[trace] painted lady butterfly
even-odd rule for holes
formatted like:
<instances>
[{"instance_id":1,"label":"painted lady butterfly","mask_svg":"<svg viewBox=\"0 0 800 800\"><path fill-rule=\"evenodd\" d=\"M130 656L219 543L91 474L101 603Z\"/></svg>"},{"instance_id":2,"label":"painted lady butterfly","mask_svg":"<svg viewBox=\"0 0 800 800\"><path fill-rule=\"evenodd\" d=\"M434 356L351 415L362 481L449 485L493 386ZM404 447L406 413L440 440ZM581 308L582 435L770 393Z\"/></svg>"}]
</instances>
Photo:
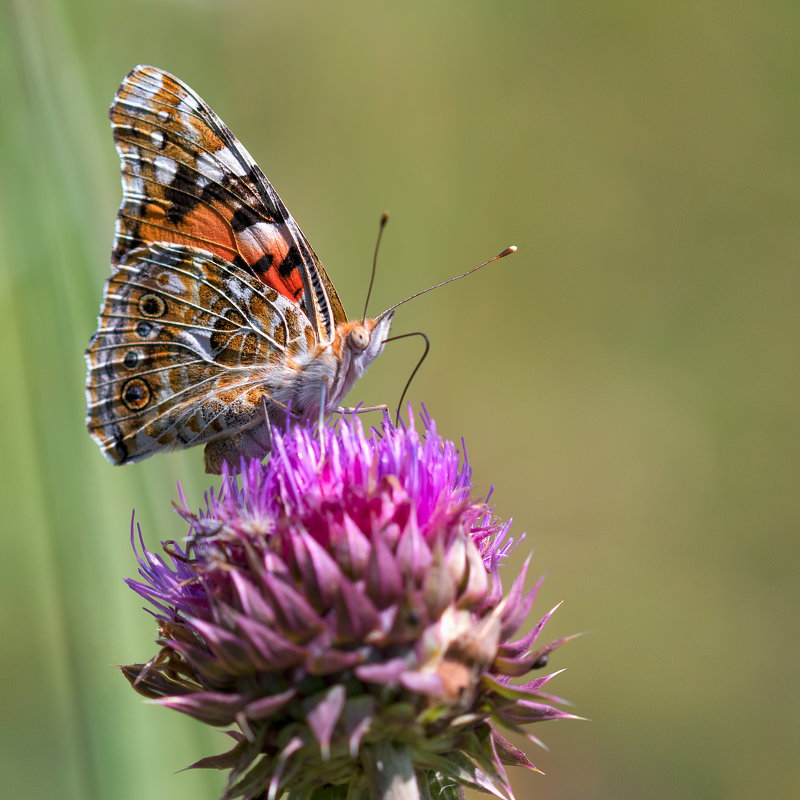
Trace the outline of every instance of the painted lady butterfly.
<instances>
[{"instance_id":1,"label":"painted lady butterfly","mask_svg":"<svg viewBox=\"0 0 800 800\"><path fill-rule=\"evenodd\" d=\"M383 349L391 321L391 310L374 319L348 320L335 288L304 235L259 167L222 121L196 93L172 75L151 66L138 66L123 80L109 112L121 164L123 197L117 220L112 261L113 274L107 282L97 330L87 350L87 428L107 458L118 465L139 460L159 451L205 444L206 470L218 473L224 461L238 462L239 455L262 457L271 449L266 413L273 423L285 420L288 407L293 418L306 419L330 413Z\"/></svg>"}]
</instances>

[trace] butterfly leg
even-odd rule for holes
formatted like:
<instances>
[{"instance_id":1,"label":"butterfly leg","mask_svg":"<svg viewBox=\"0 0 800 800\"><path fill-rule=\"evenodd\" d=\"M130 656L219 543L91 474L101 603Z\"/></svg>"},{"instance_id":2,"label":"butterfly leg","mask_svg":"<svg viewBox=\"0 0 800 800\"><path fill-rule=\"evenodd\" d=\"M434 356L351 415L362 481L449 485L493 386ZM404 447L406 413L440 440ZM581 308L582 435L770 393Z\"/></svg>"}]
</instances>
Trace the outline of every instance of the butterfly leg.
<instances>
[{"instance_id":1,"label":"butterfly leg","mask_svg":"<svg viewBox=\"0 0 800 800\"><path fill-rule=\"evenodd\" d=\"M344 415L351 414L356 414L380 411L388 411L389 409L385 403L373 406L363 406L359 405L354 407L339 407L333 412Z\"/></svg>"},{"instance_id":2,"label":"butterfly leg","mask_svg":"<svg viewBox=\"0 0 800 800\"><path fill-rule=\"evenodd\" d=\"M266 397L262 397L262 407L264 418L264 423L266 434L268 438L269 450L271 453L272 445L272 426L269 414L267 401Z\"/></svg>"},{"instance_id":3,"label":"butterfly leg","mask_svg":"<svg viewBox=\"0 0 800 800\"><path fill-rule=\"evenodd\" d=\"M325 421L325 415L327 388L328 388L327 379L325 379L321 385L321 393L318 420L318 430L321 448L320 453L320 466L325 460L326 455L325 444L326 439L323 433L323 428Z\"/></svg>"}]
</instances>

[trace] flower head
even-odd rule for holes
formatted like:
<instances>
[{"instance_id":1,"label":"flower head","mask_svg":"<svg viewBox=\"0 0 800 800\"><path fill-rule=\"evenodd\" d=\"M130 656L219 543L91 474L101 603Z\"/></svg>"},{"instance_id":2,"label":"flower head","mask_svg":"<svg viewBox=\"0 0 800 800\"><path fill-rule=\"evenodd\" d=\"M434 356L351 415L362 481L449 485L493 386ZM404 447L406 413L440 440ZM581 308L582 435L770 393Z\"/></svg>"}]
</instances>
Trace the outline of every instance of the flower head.
<instances>
[{"instance_id":1,"label":"flower head","mask_svg":"<svg viewBox=\"0 0 800 800\"><path fill-rule=\"evenodd\" d=\"M356 417L318 428L299 426L275 435L269 462L243 461L239 472L224 472L219 492L210 491L200 514L180 509L191 528L185 544L165 543L168 560L149 552L139 536L140 580L128 584L152 604L159 626L161 651L151 662L122 668L137 691L214 726L232 726L233 749L193 765L231 770L224 798L337 796L335 786L359 798L385 779L387 763L419 785L457 798L465 785L512 799L504 763L534 768L529 759L500 735L497 725L516 730L527 723L573 716L554 708L541 690L552 674L518 686L510 681L547 662L547 655L566 639L533 649L550 611L527 635L511 639L530 611L537 589L524 593L525 568L504 597L498 567L514 543L486 504L470 498L470 468L453 443L441 439L431 418L422 416L423 434L385 419L380 430L365 431Z\"/></svg>"}]
</instances>

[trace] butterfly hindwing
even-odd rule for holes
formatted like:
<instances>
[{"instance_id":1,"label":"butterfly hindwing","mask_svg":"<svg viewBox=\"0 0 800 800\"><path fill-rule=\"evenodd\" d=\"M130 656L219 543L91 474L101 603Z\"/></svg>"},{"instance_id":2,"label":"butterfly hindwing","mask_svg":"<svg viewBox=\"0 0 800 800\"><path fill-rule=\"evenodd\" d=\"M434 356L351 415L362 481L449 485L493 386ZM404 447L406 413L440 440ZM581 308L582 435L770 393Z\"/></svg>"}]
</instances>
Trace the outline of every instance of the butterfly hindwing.
<instances>
[{"instance_id":1,"label":"butterfly hindwing","mask_svg":"<svg viewBox=\"0 0 800 800\"><path fill-rule=\"evenodd\" d=\"M112 264L123 264L132 250L160 241L200 248L247 271L290 301L298 304L312 324L318 342L332 341L336 325L347 318L333 285L308 242L259 167L223 122L195 92L176 78L157 68L139 65L123 80L109 112L122 168L123 200L119 210Z\"/></svg>"},{"instance_id":2,"label":"butterfly hindwing","mask_svg":"<svg viewBox=\"0 0 800 800\"><path fill-rule=\"evenodd\" d=\"M263 422L264 403L286 377L289 360L305 357L315 345L314 328L296 304L233 265L198 248L175 244L157 243L131 250L107 283L98 329L87 352L89 371L87 393L89 430L107 457L117 464L141 459L155 451L189 446L224 436L232 429L248 428L248 420Z\"/></svg>"}]
</instances>

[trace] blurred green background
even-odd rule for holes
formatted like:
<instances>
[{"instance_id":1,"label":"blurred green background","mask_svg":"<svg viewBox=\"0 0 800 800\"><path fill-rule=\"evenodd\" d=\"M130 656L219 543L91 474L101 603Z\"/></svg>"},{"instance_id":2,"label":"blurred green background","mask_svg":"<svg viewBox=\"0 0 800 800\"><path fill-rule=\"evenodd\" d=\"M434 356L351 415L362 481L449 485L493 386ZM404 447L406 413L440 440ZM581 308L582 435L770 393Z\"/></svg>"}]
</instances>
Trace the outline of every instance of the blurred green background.
<instances>
[{"instance_id":1,"label":"blurred green background","mask_svg":"<svg viewBox=\"0 0 800 800\"><path fill-rule=\"evenodd\" d=\"M123 74L141 61L169 69L195 88L231 126L269 175L318 251L353 314L362 306L379 213L391 209L372 312L516 243L521 252L471 278L407 305L396 315L395 332L426 330L434 347L410 394L427 403L446 435L466 437L479 493L494 483L496 510L529 535L514 565L535 548L534 573L549 573L538 612L565 598L549 632L595 631L562 650L552 665L570 667L553 685L593 722L552 723L535 730L552 749L531 755L547 776L512 774L520 798L795 798L800 796L798 679L798 433L800 252L800 5L796 2L577 0L573 2L271 2L164 0L5 0L0 9L0 217L2 402L2 671L0 772L4 797L115 800L218 797L221 776L176 771L224 745L221 736L180 715L143 704L109 665L144 660L153 653L153 626L121 579L135 572L127 535L134 506L150 543L184 533L170 506L179 479L196 505L207 485L199 449L117 469L105 463L83 429L83 350L95 324L120 189L106 109ZM417 343L390 346L349 400L394 403L418 352Z\"/></svg>"}]
</instances>

